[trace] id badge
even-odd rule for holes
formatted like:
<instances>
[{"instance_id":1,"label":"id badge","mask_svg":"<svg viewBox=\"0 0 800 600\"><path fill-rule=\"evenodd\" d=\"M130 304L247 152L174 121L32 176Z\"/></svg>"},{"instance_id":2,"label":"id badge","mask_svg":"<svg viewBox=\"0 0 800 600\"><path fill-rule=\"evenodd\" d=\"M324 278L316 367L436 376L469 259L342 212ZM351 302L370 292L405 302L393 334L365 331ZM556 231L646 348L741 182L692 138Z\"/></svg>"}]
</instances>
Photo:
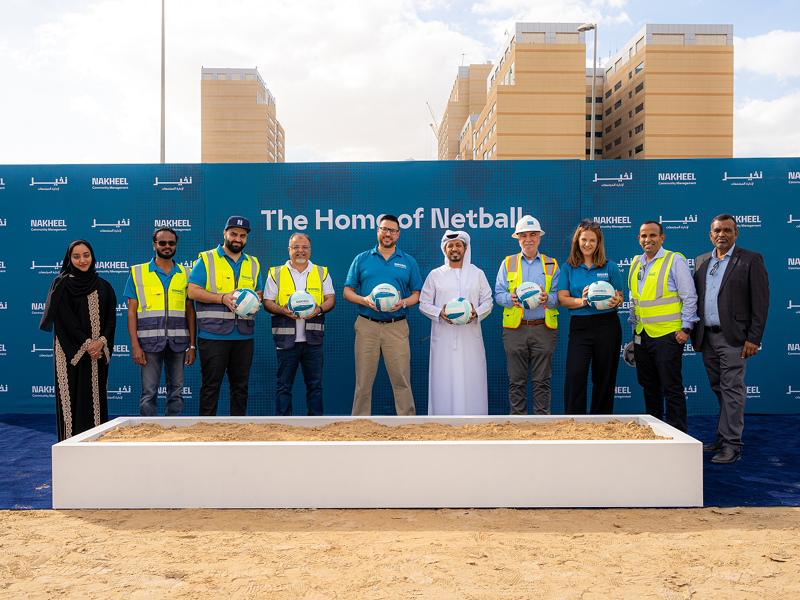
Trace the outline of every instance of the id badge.
<instances>
[{"instance_id":1,"label":"id badge","mask_svg":"<svg viewBox=\"0 0 800 600\"><path fill-rule=\"evenodd\" d=\"M634 343L638 345L641 345L641 336L639 335L634 335Z\"/></svg>"}]
</instances>

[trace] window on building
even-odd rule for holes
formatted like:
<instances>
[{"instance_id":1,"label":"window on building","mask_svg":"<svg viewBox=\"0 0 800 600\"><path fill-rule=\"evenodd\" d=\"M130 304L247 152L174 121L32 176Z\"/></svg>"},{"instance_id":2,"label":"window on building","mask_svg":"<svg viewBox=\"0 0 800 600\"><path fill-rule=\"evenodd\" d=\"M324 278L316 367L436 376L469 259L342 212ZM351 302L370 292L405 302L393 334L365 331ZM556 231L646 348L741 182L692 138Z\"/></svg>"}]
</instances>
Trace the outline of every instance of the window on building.
<instances>
[{"instance_id":1,"label":"window on building","mask_svg":"<svg viewBox=\"0 0 800 600\"><path fill-rule=\"evenodd\" d=\"M591 121L591 114L586 114L586 120Z\"/></svg>"},{"instance_id":2,"label":"window on building","mask_svg":"<svg viewBox=\"0 0 800 600\"><path fill-rule=\"evenodd\" d=\"M603 117L603 115L597 114L595 116L595 120L600 121L602 121Z\"/></svg>"},{"instance_id":3,"label":"window on building","mask_svg":"<svg viewBox=\"0 0 800 600\"><path fill-rule=\"evenodd\" d=\"M618 119L614 124L614 128L619 127L621 125L622 119Z\"/></svg>"},{"instance_id":4,"label":"window on building","mask_svg":"<svg viewBox=\"0 0 800 600\"><path fill-rule=\"evenodd\" d=\"M596 157L598 155L602 155L602 150L598 149L595 149L595 153Z\"/></svg>"},{"instance_id":5,"label":"window on building","mask_svg":"<svg viewBox=\"0 0 800 600\"><path fill-rule=\"evenodd\" d=\"M245 80L251 81L255 80L255 78L254 74L245 74Z\"/></svg>"},{"instance_id":6,"label":"window on building","mask_svg":"<svg viewBox=\"0 0 800 600\"><path fill-rule=\"evenodd\" d=\"M620 88L622 84L621 81L619 81L615 84L614 89L614 91L616 91Z\"/></svg>"},{"instance_id":7,"label":"window on building","mask_svg":"<svg viewBox=\"0 0 800 600\"><path fill-rule=\"evenodd\" d=\"M637 134L643 131L644 126L645 125L641 124L637 126L636 125L634 132Z\"/></svg>"},{"instance_id":8,"label":"window on building","mask_svg":"<svg viewBox=\"0 0 800 600\"><path fill-rule=\"evenodd\" d=\"M622 138L621 137L614 140L614 146L617 146L621 144L622 140Z\"/></svg>"},{"instance_id":9,"label":"window on building","mask_svg":"<svg viewBox=\"0 0 800 600\"><path fill-rule=\"evenodd\" d=\"M643 109L643 103L642 103L635 107L635 114L636 114L640 113Z\"/></svg>"},{"instance_id":10,"label":"window on building","mask_svg":"<svg viewBox=\"0 0 800 600\"><path fill-rule=\"evenodd\" d=\"M608 125L610 126L606 127L605 132L606 134L611 132L612 128L612 125Z\"/></svg>"},{"instance_id":11,"label":"window on building","mask_svg":"<svg viewBox=\"0 0 800 600\"><path fill-rule=\"evenodd\" d=\"M240 74L238 73L232 73L231 76L231 80L240 80Z\"/></svg>"},{"instance_id":12,"label":"window on building","mask_svg":"<svg viewBox=\"0 0 800 600\"><path fill-rule=\"evenodd\" d=\"M602 132L595 131L595 137L598 138L602 138Z\"/></svg>"},{"instance_id":13,"label":"window on building","mask_svg":"<svg viewBox=\"0 0 800 600\"><path fill-rule=\"evenodd\" d=\"M586 133L586 138L591 138L591 133L592 132L588 131Z\"/></svg>"},{"instance_id":14,"label":"window on building","mask_svg":"<svg viewBox=\"0 0 800 600\"><path fill-rule=\"evenodd\" d=\"M612 90L609 89L606 93L605 96L606 99L610 97L612 94Z\"/></svg>"},{"instance_id":15,"label":"window on building","mask_svg":"<svg viewBox=\"0 0 800 600\"><path fill-rule=\"evenodd\" d=\"M591 97L588 97L587 95L586 99L586 103L589 104L591 103Z\"/></svg>"},{"instance_id":16,"label":"window on building","mask_svg":"<svg viewBox=\"0 0 800 600\"><path fill-rule=\"evenodd\" d=\"M633 134L633 132L634 131L630 130L628 132L628 138L631 138Z\"/></svg>"},{"instance_id":17,"label":"window on building","mask_svg":"<svg viewBox=\"0 0 800 600\"><path fill-rule=\"evenodd\" d=\"M641 144L635 147L635 154L641 153L643 150L643 144Z\"/></svg>"},{"instance_id":18,"label":"window on building","mask_svg":"<svg viewBox=\"0 0 800 600\"><path fill-rule=\"evenodd\" d=\"M605 115L608 116L610 115L613 109L610 107L605 111Z\"/></svg>"},{"instance_id":19,"label":"window on building","mask_svg":"<svg viewBox=\"0 0 800 600\"><path fill-rule=\"evenodd\" d=\"M632 97L632 92L629 91L629 99L633 98Z\"/></svg>"},{"instance_id":20,"label":"window on building","mask_svg":"<svg viewBox=\"0 0 800 600\"><path fill-rule=\"evenodd\" d=\"M579 44L579 32L556 32L556 44Z\"/></svg>"},{"instance_id":21,"label":"window on building","mask_svg":"<svg viewBox=\"0 0 800 600\"><path fill-rule=\"evenodd\" d=\"M629 111L628 118L632 118L633 114L633 112L631 111Z\"/></svg>"},{"instance_id":22,"label":"window on building","mask_svg":"<svg viewBox=\"0 0 800 600\"><path fill-rule=\"evenodd\" d=\"M211 73L204 73L203 76L203 80L213 80L213 74Z\"/></svg>"},{"instance_id":23,"label":"window on building","mask_svg":"<svg viewBox=\"0 0 800 600\"><path fill-rule=\"evenodd\" d=\"M695 34L695 45L727 45L727 34Z\"/></svg>"},{"instance_id":24,"label":"window on building","mask_svg":"<svg viewBox=\"0 0 800 600\"><path fill-rule=\"evenodd\" d=\"M642 62L637 65L634 71L637 74L644 69L644 62Z\"/></svg>"},{"instance_id":25,"label":"window on building","mask_svg":"<svg viewBox=\"0 0 800 600\"><path fill-rule=\"evenodd\" d=\"M641 83L635 87L635 93L639 94L638 93L643 90L644 83L643 82Z\"/></svg>"},{"instance_id":26,"label":"window on building","mask_svg":"<svg viewBox=\"0 0 800 600\"><path fill-rule=\"evenodd\" d=\"M615 110L621 106L622 102L623 101L619 100L614 104L614 108Z\"/></svg>"},{"instance_id":27,"label":"window on building","mask_svg":"<svg viewBox=\"0 0 800 600\"><path fill-rule=\"evenodd\" d=\"M601 103L602 105L603 99L602 97L596 97L595 100L596 103Z\"/></svg>"},{"instance_id":28,"label":"window on building","mask_svg":"<svg viewBox=\"0 0 800 600\"><path fill-rule=\"evenodd\" d=\"M660 45L684 45L684 34L661 34L653 33L652 36L652 43Z\"/></svg>"},{"instance_id":29,"label":"window on building","mask_svg":"<svg viewBox=\"0 0 800 600\"><path fill-rule=\"evenodd\" d=\"M636 42L635 51L638 52L645 44L645 38L643 37Z\"/></svg>"},{"instance_id":30,"label":"window on building","mask_svg":"<svg viewBox=\"0 0 800 600\"><path fill-rule=\"evenodd\" d=\"M612 149L612 145L610 142L609 144L605 146L605 151L607 152L611 150Z\"/></svg>"}]
</instances>

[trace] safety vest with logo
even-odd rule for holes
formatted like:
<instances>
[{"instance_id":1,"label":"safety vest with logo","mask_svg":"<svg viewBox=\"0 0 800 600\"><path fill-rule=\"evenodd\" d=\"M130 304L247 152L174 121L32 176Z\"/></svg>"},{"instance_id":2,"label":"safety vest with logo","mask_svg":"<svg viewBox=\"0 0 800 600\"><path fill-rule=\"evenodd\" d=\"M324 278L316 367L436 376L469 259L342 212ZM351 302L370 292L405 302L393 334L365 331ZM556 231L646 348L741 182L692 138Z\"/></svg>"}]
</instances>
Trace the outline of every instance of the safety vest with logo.
<instances>
[{"instance_id":1,"label":"safety vest with logo","mask_svg":"<svg viewBox=\"0 0 800 600\"><path fill-rule=\"evenodd\" d=\"M664 256L655 260L647 275L640 294L639 287L639 278L642 267L640 255L636 257L629 271L628 282L634 308L634 315L636 322L636 333L640 335L643 329L651 337L659 337L679 330L682 325L681 311L682 307L682 301L678 295L677 291L668 291L667 281L672 264L676 256L684 256L679 253L666 251Z\"/></svg>"},{"instance_id":2,"label":"safety vest with logo","mask_svg":"<svg viewBox=\"0 0 800 600\"><path fill-rule=\"evenodd\" d=\"M272 315L272 333L277 349L289 349L294 346L296 335L296 323L294 319L283 315ZM297 290L290 269L284 265L270 268L269 275L276 282L277 290L275 302L280 306L286 306L291 295ZM313 269L308 273L304 290L311 294L318 306L324 301L322 283L327 276L327 268L315 264ZM305 326L306 342L310 345L319 345L323 343L325 316L321 314L315 317L305 320Z\"/></svg>"},{"instance_id":3,"label":"safety vest with logo","mask_svg":"<svg viewBox=\"0 0 800 600\"><path fill-rule=\"evenodd\" d=\"M220 256L216 249L200 252L198 257L203 260L207 275L205 290L218 294L231 293L235 289L249 289L255 291L260 269L258 259L244 253L239 276L236 281L233 269L225 256ZM209 304L197 301L196 305L197 323L199 328L212 334L225 335L231 333L236 326L241 335L252 335L254 331L254 319L241 317L235 314L225 304Z\"/></svg>"},{"instance_id":4,"label":"safety vest with logo","mask_svg":"<svg viewBox=\"0 0 800 600\"><path fill-rule=\"evenodd\" d=\"M511 294L523 282L521 264L522 252L515 255L506 256L505 265L507 273L508 290ZM544 292L549 294L551 289L553 277L558 265L556 260L540 253L545 280ZM514 306L510 308L505 308L503 312L503 328L518 328L523 318L524 309ZM556 329L558 310L545 307L545 325L551 329Z\"/></svg>"},{"instance_id":5,"label":"safety vest with logo","mask_svg":"<svg viewBox=\"0 0 800 600\"><path fill-rule=\"evenodd\" d=\"M190 343L190 338L185 310L187 298L187 275L184 267L177 264L178 272L172 276L166 289L166 291L156 271L151 271L149 262L131 266L131 273L135 287L138 305L137 310L137 337L142 350L146 352L162 352L168 342L171 349L175 352L185 351Z\"/></svg>"}]
</instances>

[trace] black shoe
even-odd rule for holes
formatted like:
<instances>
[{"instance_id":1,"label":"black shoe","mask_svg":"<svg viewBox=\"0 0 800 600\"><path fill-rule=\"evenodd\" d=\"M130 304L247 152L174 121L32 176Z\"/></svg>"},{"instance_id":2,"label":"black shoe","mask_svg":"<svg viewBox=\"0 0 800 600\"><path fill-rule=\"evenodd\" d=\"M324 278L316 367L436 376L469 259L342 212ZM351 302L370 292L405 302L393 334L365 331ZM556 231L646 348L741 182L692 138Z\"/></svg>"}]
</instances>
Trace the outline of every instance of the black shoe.
<instances>
[{"instance_id":1,"label":"black shoe","mask_svg":"<svg viewBox=\"0 0 800 600\"><path fill-rule=\"evenodd\" d=\"M740 459L741 455L740 451L736 450L729 446L725 447L710 460L714 464L727 464L732 463Z\"/></svg>"},{"instance_id":2,"label":"black shoe","mask_svg":"<svg viewBox=\"0 0 800 600\"><path fill-rule=\"evenodd\" d=\"M723 438L718 438L714 443L708 444L703 446L703 452L716 452L714 453L720 452L723 448Z\"/></svg>"}]
</instances>

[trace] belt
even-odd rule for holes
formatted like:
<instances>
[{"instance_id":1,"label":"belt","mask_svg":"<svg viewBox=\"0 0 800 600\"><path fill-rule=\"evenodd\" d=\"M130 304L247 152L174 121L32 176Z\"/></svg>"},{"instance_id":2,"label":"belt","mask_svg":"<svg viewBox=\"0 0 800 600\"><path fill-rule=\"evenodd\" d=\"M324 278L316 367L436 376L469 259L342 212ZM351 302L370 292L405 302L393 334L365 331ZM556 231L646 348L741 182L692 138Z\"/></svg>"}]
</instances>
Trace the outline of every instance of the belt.
<instances>
[{"instance_id":1,"label":"belt","mask_svg":"<svg viewBox=\"0 0 800 600\"><path fill-rule=\"evenodd\" d=\"M358 316L374 322L384 324L392 323L406 319L406 315L403 315L383 320L379 319L375 319L365 315L360 315Z\"/></svg>"},{"instance_id":2,"label":"belt","mask_svg":"<svg viewBox=\"0 0 800 600\"><path fill-rule=\"evenodd\" d=\"M545 323L545 319L537 319L535 320L521 320L520 324L524 325L528 325L531 326L543 324Z\"/></svg>"},{"instance_id":3,"label":"belt","mask_svg":"<svg viewBox=\"0 0 800 600\"><path fill-rule=\"evenodd\" d=\"M722 330L721 326L714 325L716 326L705 326L704 329L713 333L720 333L723 331Z\"/></svg>"}]
</instances>

